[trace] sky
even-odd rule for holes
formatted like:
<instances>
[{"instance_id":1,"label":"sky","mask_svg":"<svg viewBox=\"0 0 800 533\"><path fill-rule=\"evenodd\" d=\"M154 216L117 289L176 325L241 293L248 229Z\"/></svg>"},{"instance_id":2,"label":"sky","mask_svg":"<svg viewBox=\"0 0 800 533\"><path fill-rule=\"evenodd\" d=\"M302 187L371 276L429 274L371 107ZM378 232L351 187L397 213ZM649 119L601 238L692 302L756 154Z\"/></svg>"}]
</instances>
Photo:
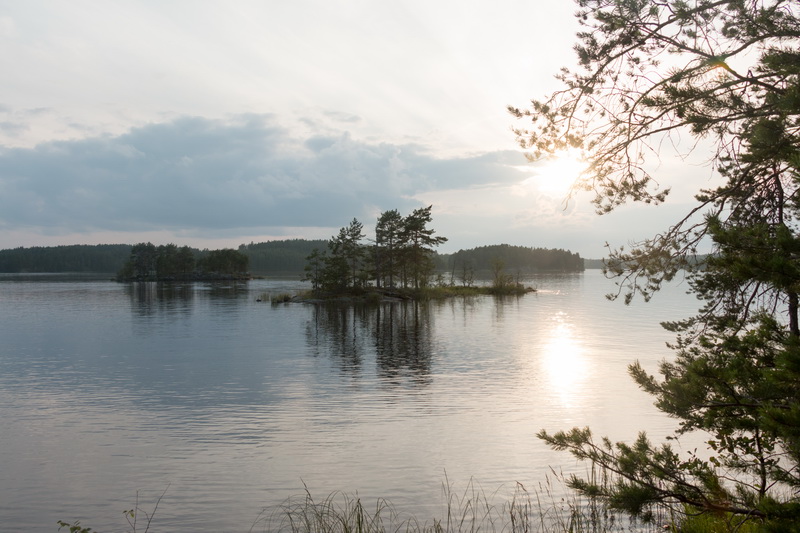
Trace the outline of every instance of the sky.
<instances>
[{"instance_id":1,"label":"sky","mask_svg":"<svg viewBox=\"0 0 800 533\"><path fill-rule=\"evenodd\" d=\"M212 249L289 238L328 238L356 217L370 231L381 212L396 208L403 214L432 204L432 227L449 241L438 249L445 254L477 246L500 244L567 249L592 259L606 255L605 242L616 247L651 236L685 213L695 181L709 178L709 170L665 158L656 177L679 190L672 202L659 206L626 206L602 217L595 214L587 192L566 202L565 177L578 171L569 161L528 163L510 128L525 126L505 111L507 104L520 107L560 87L554 76L562 66L574 66L575 6L570 1L377 0L93 1L0 0L0 67L5 76L0 88L0 249L35 246L150 242Z\"/></svg>"}]
</instances>

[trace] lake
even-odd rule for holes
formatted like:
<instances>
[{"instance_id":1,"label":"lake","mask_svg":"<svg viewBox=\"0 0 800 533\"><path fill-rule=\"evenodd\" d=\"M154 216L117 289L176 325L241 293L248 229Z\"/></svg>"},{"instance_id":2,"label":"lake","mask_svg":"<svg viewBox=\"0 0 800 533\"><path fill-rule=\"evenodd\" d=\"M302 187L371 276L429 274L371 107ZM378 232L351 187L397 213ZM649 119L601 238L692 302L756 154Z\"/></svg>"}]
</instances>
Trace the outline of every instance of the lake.
<instances>
[{"instance_id":1,"label":"lake","mask_svg":"<svg viewBox=\"0 0 800 533\"><path fill-rule=\"evenodd\" d=\"M248 531L263 509L272 509L307 490L319 501L336 491L358 495L368 508L379 498L387 498L401 515L413 515L423 522L442 516L445 484L459 494L472 483L501 500L519 483L533 488L553 469L585 471L568 454L552 451L534 437L537 431L590 425L596 434L631 442L641 429L660 441L676 424L657 411L627 375L626 366L638 358L651 372L671 351L664 345L673 339L658 323L690 316L698 306L684 283L668 287L646 304L638 300L629 306L603 298L615 288L598 270L583 273L542 275L528 281L539 291L520 297L480 297L421 303L397 303L374 306L290 304L272 305L258 299L307 287L299 281L254 280L247 283L123 284L98 279L51 275L0 275L0 530L57 531L56 520L75 521L99 531L127 531L123 511L138 504L148 512L166 489L151 529L159 531Z\"/></svg>"}]
</instances>

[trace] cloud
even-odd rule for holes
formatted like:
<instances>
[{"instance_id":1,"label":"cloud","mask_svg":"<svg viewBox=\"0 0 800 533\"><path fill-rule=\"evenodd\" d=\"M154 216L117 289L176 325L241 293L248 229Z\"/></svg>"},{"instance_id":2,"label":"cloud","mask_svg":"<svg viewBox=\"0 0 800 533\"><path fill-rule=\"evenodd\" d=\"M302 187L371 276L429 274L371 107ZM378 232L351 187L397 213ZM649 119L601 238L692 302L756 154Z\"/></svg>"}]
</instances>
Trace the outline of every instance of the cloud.
<instances>
[{"instance_id":1,"label":"cloud","mask_svg":"<svg viewBox=\"0 0 800 533\"><path fill-rule=\"evenodd\" d=\"M419 206L434 205L434 229L449 240L442 252L498 243L571 249L591 258L603 255L606 240L615 245L644 238L664 229L686 209L685 202L654 208L621 207L610 216L596 217L586 193L565 204L563 196L543 189L529 177L539 171L515 150L445 157L422 145L360 140L346 130L327 127L321 132L301 134L284 126L274 114L248 114L222 119L186 116L133 128L119 135L97 135L76 140L49 141L32 147L0 147L0 247L99 242L171 242L213 248L276 238L327 238L355 217L369 228L380 213L391 208L407 214Z\"/></svg>"},{"instance_id":2,"label":"cloud","mask_svg":"<svg viewBox=\"0 0 800 533\"><path fill-rule=\"evenodd\" d=\"M241 115L227 120L187 117L136 127L121 135L46 142L31 148L6 148L0 152L0 224L5 228L39 228L42 232L139 231L224 231L233 229L294 226L313 227L339 227L354 217L371 217L375 211L396 208L406 211L421 205L411 197L425 191L519 181L521 173L510 166L523 158L518 152L500 152L448 159L435 158L420 146L362 142L346 132L302 138L290 134L272 115Z\"/></svg>"},{"instance_id":3,"label":"cloud","mask_svg":"<svg viewBox=\"0 0 800 533\"><path fill-rule=\"evenodd\" d=\"M28 130L28 126L24 122L6 121L0 121L0 132L7 135L11 137L18 137L23 133Z\"/></svg>"}]
</instances>

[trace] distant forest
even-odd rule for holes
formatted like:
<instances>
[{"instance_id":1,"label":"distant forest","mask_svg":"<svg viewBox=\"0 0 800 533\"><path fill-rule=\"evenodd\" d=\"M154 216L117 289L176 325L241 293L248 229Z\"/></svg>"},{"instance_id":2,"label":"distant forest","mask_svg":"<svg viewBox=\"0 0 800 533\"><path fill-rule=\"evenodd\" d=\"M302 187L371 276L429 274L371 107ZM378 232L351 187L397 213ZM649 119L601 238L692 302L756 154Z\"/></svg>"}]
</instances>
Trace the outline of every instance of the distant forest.
<instances>
[{"instance_id":1,"label":"distant forest","mask_svg":"<svg viewBox=\"0 0 800 533\"><path fill-rule=\"evenodd\" d=\"M121 268L130 255L132 245L124 244L108 244L104 245L70 245L50 247L41 247L19 248L0 250L0 272L7 273L44 273L67 272L84 272L115 273Z\"/></svg>"},{"instance_id":2,"label":"distant forest","mask_svg":"<svg viewBox=\"0 0 800 533\"><path fill-rule=\"evenodd\" d=\"M117 273L123 268L130 257L133 245L127 244L109 244L107 245L70 245L50 247L35 247L0 250L0 272L7 273L82 272ZM271 273L298 274L303 273L307 257L316 248L325 247L327 240L314 240L295 239L251 244L239 246L238 251L248 256L250 271L258 274ZM200 260L211 252L191 247L195 260Z\"/></svg>"},{"instance_id":3,"label":"distant forest","mask_svg":"<svg viewBox=\"0 0 800 533\"><path fill-rule=\"evenodd\" d=\"M133 245L125 244L106 244L102 245L69 245L50 247L35 247L0 250L0 272L9 273L80 272L118 273L130 258ZM585 262L578 254L563 250L524 247L503 244L458 251L453 254L436 254L437 270L445 272L468 267L477 272L492 270L493 261L501 260L507 271L533 272L546 271L583 271ZM239 246L238 251L249 258L249 270L255 274L280 274L289 275L302 274L307 263L307 257L316 249L325 249L328 240L291 239L287 240L245 244ZM197 259L206 256L210 251L191 248Z\"/></svg>"},{"instance_id":4,"label":"distant forest","mask_svg":"<svg viewBox=\"0 0 800 533\"><path fill-rule=\"evenodd\" d=\"M127 244L105 244L103 245L63 245L65 246L19 248L0 250L0 272L5 273L85 272L116 273L122 269L130 257L133 245ZM294 239L287 240L245 244L239 246L238 251L248 256L250 271L259 274L271 273L294 274L303 274L307 256L316 248L323 248L327 245L327 240L315 240ZM211 252L191 247L195 260L200 260Z\"/></svg>"},{"instance_id":5,"label":"distant forest","mask_svg":"<svg viewBox=\"0 0 800 533\"><path fill-rule=\"evenodd\" d=\"M501 261L503 266L508 272L518 271L522 273L527 273L553 271L567 271L572 272L585 270L584 261L579 254L560 249L534 248L502 244L479 247L467 250L460 250L453 254L440 254L438 258L438 270L457 270L465 268L470 268L477 272L492 271L497 261Z\"/></svg>"},{"instance_id":6,"label":"distant forest","mask_svg":"<svg viewBox=\"0 0 800 533\"><path fill-rule=\"evenodd\" d=\"M288 274L303 273L307 262L307 257L316 249L323 249L327 247L327 240L316 240L293 239L289 240L273 241L240 245L238 251L248 256L251 271L255 273L284 273Z\"/></svg>"}]
</instances>

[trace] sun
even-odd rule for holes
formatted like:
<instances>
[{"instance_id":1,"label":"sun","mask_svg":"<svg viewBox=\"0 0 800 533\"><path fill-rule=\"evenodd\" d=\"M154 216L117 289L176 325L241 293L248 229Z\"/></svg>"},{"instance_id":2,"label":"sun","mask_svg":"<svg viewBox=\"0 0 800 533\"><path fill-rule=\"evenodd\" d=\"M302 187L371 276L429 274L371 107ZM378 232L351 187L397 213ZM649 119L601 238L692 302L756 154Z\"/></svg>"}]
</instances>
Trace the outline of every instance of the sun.
<instances>
[{"instance_id":1,"label":"sun","mask_svg":"<svg viewBox=\"0 0 800 533\"><path fill-rule=\"evenodd\" d=\"M565 151L547 158L539 162L532 167L533 174L525 180L525 184L533 187L543 193L560 196L566 196L578 179L582 172L586 171L587 165L578 152L574 151Z\"/></svg>"}]
</instances>

